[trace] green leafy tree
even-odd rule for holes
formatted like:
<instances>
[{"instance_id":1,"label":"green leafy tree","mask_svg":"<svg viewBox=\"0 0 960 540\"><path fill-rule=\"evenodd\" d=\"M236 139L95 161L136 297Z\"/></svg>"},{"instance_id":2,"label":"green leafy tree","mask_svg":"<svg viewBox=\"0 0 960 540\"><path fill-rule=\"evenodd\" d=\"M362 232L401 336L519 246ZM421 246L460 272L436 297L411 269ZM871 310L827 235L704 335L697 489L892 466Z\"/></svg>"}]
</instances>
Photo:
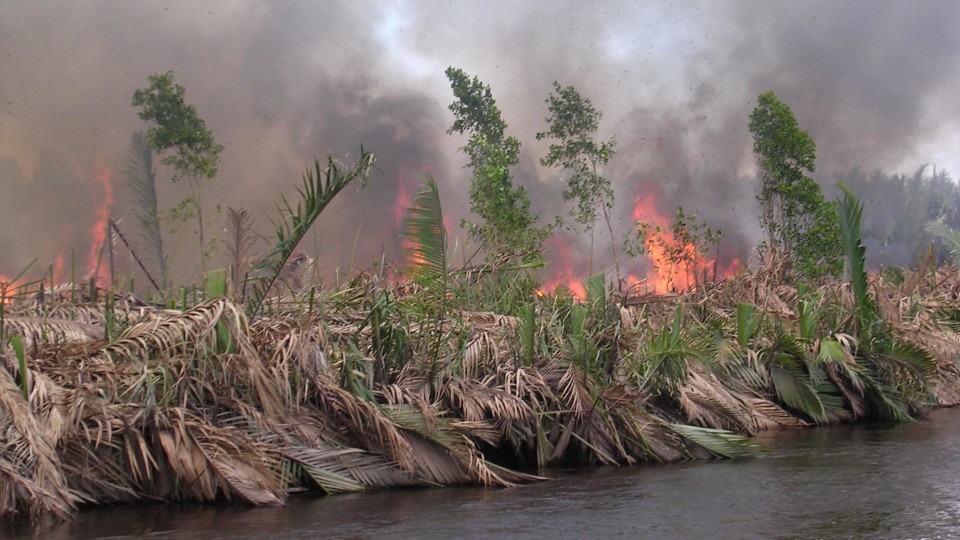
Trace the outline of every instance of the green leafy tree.
<instances>
[{"instance_id":1,"label":"green leafy tree","mask_svg":"<svg viewBox=\"0 0 960 540\"><path fill-rule=\"evenodd\" d=\"M553 85L554 90L546 101L550 115L546 119L549 129L536 135L537 140L549 139L556 141L549 146L548 153L539 161L543 166L558 167L570 173L563 196L564 200L577 202L569 211L571 217L590 234L592 243L594 227L598 217L602 214L610 236L618 283L620 279L619 264L615 238L609 214L615 203L615 196L610 180L600 175L600 171L609 161L615 153L616 142L613 138L604 142L595 141L595 137L602 116L589 99L585 98L572 86L562 87L555 81ZM594 253L591 246L591 262Z\"/></svg>"},{"instance_id":2,"label":"green leafy tree","mask_svg":"<svg viewBox=\"0 0 960 540\"><path fill-rule=\"evenodd\" d=\"M469 138L466 144L459 149L469 157L468 167L473 171L469 192L471 209L480 219L481 223L462 222L471 237L487 250L487 255L490 259L505 255L520 256L525 259L537 258L550 227L537 227L538 216L531 213L529 196L523 186L513 186L510 168L518 163L520 144L515 137L505 135L507 126L488 86L475 77L471 78L462 69L450 67L445 71L456 99L449 107L456 118L448 133L467 134Z\"/></svg>"},{"instance_id":3,"label":"green leafy tree","mask_svg":"<svg viewBox=\"0 0 960 540\"><path fill-rule=\"evenodd\" d=\"M761 206L760 223L768 235L764 249L774 249L789 257L798 272L809 278L816 278L826 274L835 275L842 271L842 261L840 255L840 237L835 209L825 198L819 185L805 173L815 171L815 143L806 131L800 129L788 105L779 100L772 91L768 91L758 96L758 104L750 116L749 128L754 140L754 149L761 176L760 200Z\"/></svg>"},{"instance_id":4,"label":"green leafy tree","mask_svg":"<svg viewBox=\"0 0 960 540\"><path fill-rule=\"evenodd\" d=\"M205 273L205 259L209 257L211 248L205 241L201 194L202 181L215 177L223 147L215 142L213 135L199 116L194 106L185 102L185 89L174 81L173 71L162 74L153 74L148 77L149 87L134 91L132 102L133 107L142 107L137 116L148 122L146 140L151 149L161 155L166 154L160 162L174 168L173 183L186 180L190 189L190 195L178 203L170 213L173 218L182 221L196 217L198 226L197 232L201 249L201 270Z\"/></svg>"}]
</instances>

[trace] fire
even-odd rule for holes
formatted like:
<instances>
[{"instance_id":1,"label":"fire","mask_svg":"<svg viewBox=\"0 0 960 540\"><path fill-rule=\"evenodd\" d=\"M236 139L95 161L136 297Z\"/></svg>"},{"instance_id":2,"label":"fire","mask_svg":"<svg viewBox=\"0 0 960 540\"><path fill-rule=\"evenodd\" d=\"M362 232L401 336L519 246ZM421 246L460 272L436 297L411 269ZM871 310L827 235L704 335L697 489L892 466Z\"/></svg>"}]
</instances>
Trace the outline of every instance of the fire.
<instances>
[{"instance_id":1,"label":"fire","mask_svg":"<svg viewBox=\"0 0 960 540\"><path fill-rule=\"evenodd\" d=\"M670 229L671 225L670 219L658 211L655 197L651 194L637 195L632 215L634 221L648 223L651 227L647 232L644 246L651 264L644 279L628 283L632 286L644 286L659 294L694 289L702 278L700 273L713 266L713 260L708 259L691 243L682 243L676 239Z\"/></svg>"},{"instance_id":2,"label":"fire","mask_svg":"<svg viewBox=\"0 0 960 540\"><path fill-rule=\"evenodd\" d=\"M94 196L95 209L94 213L95 219L89 230L90 244L87 256L87 274L92 275L99 281L107 282L110 278L108 265L101 261L99 256L106 242L111 209L114 202L113 188L111 183L112 171L106 165L100 164L95 179L100 188L100 193Z\"/></svg>"},{"instance_id":3,"label":"fire","mask_svg":"<svg viewBox=\"0 0 960 540\"><path fill-rule=\"evenodd\" d=\"M651 265L644 278L639 279L633 274L628 277L628 285L638 288L644 287L658 294L694 290L710 279L730 276L741 270L739 260L735 259L721 267L716 259L707 256L688 238L681 237L676 239L672 226L671 219L659 212L656 205L656 198L651 194L637 196L632 216L635 221L649 224L644 246Z\"/></svg>"},{"instance_id":4,"label":"fire","mask_svg":"<svg viewBox=\"0 0 960 540\"><path fill-rule=\"evenodd\" d=\"M94 210L93 214L94 222L88 229L89 245L85 260L87 276L96 278L100 283L107 283L110 277L108 264L101 260L100 254L107 238L111 210L115 200L112 182L114 172L106 165L101 163L96 166L96 172L93 176L94 189L91 193ZM51 263L52 277L44 270L41 277L25 276L15 282L5 274L0 273L0 290L5 288L7 296L13 294L19 285L53 279L55 283L71 277L67 275L66 264L66 254L69 250L68 227L63 232L64 243Z\"/></svg>"},{"instance_id":5,"label":"fire","mask_svg":"<svg viewBox=\"0 0 960 540\"><path fill-rule=\"evenodd\" d=\"M552 275L538 292L542 295L554 292L558 286L564 285L577 300L586 300L586 290L581 280L575 273L570 255L571 249L567 237L562 235L555 235L547 241L549 250L553 257L550 267L552 271Z\"/></svg>"}]
</instances>

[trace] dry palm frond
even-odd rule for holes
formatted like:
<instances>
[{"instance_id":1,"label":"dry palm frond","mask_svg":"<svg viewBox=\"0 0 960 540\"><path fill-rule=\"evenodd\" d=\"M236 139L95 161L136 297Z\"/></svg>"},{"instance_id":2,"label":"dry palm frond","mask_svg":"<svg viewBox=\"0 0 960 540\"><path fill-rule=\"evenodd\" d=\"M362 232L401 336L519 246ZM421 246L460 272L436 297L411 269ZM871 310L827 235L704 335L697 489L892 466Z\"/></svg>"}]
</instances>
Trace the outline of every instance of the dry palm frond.
<instances>
[{"instance_id":1,"label":"dry palm frond","mask_svg":"<svg viewBox=\"0 0 960 540\"><path fill-rule=\"evenodd\" d=\"M227 238L225 242L229 265L230 280L235 292L239 292L252 256L251 252L256 240L252 233L252 219L247 210L243 209L238 210L228 206L227 213Z\"/></svg>"},{"instance_id":2,"label":"dry palm frond","mask_svg":"<svg viewBox=\"0 0 960 540\"><path fill-rule=\"evenodd\" d=\"M205 344L211 349L215 349L216 334L215 330L217 323L223 321L231 331L232 337L247 336L247 324L240 308L223 298L217 298L203 303L182 313L169 317L142 322L130 327L104 350L109 355L132 360L145 360L157 355L167 356L180 352L193 353L201 349Z\"/></svg>"},{"instance_id":3,"label":"dry palm frond","mask_svg":"<svg viewBox=\"0 0 960 540\"><path fill-rule=\"evenodd\" d=\"M609 420L605 406L599 395L594 398L594 383L586 373L570 363L562 372L558 365L546 374L546 379L556 388L555 393L562 407L562 414L558 415L551 439L554 446L554 451L551 459L558 462L564 459L570 443L575 441L582 451L591 451L595 459L604 464L617 464L629 458L618 435L616 428Z\"/></svg>"},{"instance_id":4,"label":"dry palm frond","mask_svg":"<svg viewBox=\"0 0 960 540\"><path fill-rule=\"evenodd\" d=\"M130 470L123 465L122 451L112 445L92 445L78 437L65 440L60 446L63 466L72 492L84 503L94 504L131 502L143 498L159 498L145 490L151 483L137 481L132 475Z\"/></svg>"},{"instance_id":5,"label":"dry palm frond","mask_svg":"<svg viewBox=\"0 0 960 540\"><path fill-rule=\"evenodd\" d=\"M406 405L384 406L385 413L399 425L408 430L405 434L417 461L417 472L429 481L444 485L477 482L490 486L508 486L512 484L490 467L466 434L491 442L497 440L490 426L481 422L459 422L437 415L431 423L419 408ZM489 429L489 435L483 435Z\"/></svg>"},{"instance_id":6,"label":"dry palm frond","mask_svg":"<svg viewBox=\"0 0 960 540\"><path fill-rule=\"evenodd\" d=\"M250 342L259 352L261 357L268 358L267 364L270 372L282 389L283 395L288 404L300 404L306 394L310 381L330 370L330 356L335 353L327 334L327 325L322 321L300 323L290 319L273 319L261 318L252 325Z\"/></svg>"},{"instance_id":7,"label":"dry palm frond","mask_svg":"<svg viewBox=\"0 0 960 540\"><path fill-rule=\"evenodd\" d=\"M3 320L3 332L7 335L18 335L23 337L25 345L29 347L35 343L54 343L90 341L103 338L103 330L92 325L78 322L72 320L30 317L6 316Z\"/></svg>"},{"instance_id":8,"label":"dry palm frond","mask_svg":"<svg viewBox=\"0 0 960 540\"><path fill-rule=\"evenodd\" d=\"M6 370L0 369L0 515L12 515L27 509L34 518L46 514L61 519L68 518L76 506L77 500L69 491L60 460L53 445L46 438L43 430L32 414L20 390Z\"/></svg>"},{"instance_id":9,"label":"dry palm frond","mask_svg":"<svg viewBox=\"0 0 960 540\"><path fill-rule=\"evenodd\" d=\"M269 446L251 439L239 430L228 427L217 427L203 421L192 413L181 408L174 408L158 424L158 437L164 452L165 461L178 480L178 485L183 494L200 501L214 501L220 493L228 499L236 497L255 505L279 505L283 503L285 484L281 476L280 454Z\"/></svg>"},{"instance_id":10,"label":"dry palm frond","mask_svg":"<svg viewBox=\"0 0 960 540\"><path fill-rule=\"evenodd\" d=\"M748 392L740 392L725 385L715 375L707 373L700 369L693 369L686 384L679 389L679 399L681 407L691 421L703 427L720 429L752 435L765 430L806 426L807 423L791 415L773 402Z\"/></svg>"},{"instance_id":11,"label":"dry palm frond","mask_svg":"<svg viewBox=\"0 0 960 540\"><path fill-rule=\"evenodd\" d=\"M7 309L8 315L13 315L27 317L67 320L95 326L102 326L104 322L104 310L102 305L90 303L79 303L57 302L52 304L40 303L23 303Z\"/></svg>"},{"instance_id":12,"label":"dry palm frond","mask_svg":"<svg viewBox=\"0 0 960 540\"><path fill-rule=\"evenodd\" d=\"M341 430L341 434L351 446L361 447L388 457L398 463L402 469L411 472L416 472L416 465L409 442L402 434L398 426L375 404L358 397L335 385L323 380L316 380L314 390L313 405L336 426Z\"/></svg>"},{"instance_id":13,"label":"dry palm frond","mask_svg":"<svg viewBox=\"0 0 960 540\"><path fill-rule=\"evenodd\" d=\"M502 443L518 448L542 431L539 417L529 403L502 388L485 386L493 382L493 378L489 377L482 383L460 378L448 380L440 389L439 398L452 413L470 422L491 422L496 429L497 433L496 440L488 443L492 446L498 446ZM476 431L468 435L477 436Z\"/></svg>"},{"instance_id":14,"label":"dry palm frond","mask_svg":"<svg viewBox=\"0 0 960 540\"><path fill-rule=\"evenodd\" d=\"M496 342L490 333L486 332L478 332L466 345L463 352L463 356L461 372L464 377L481 377L483 374L491 372L491 367L498 365L498 347Z\"/></svg>"},{"instance_id":15,"label":"dry palm frond","mask_svg":"<svg viewBox=\"0 0 960 540\"><path fill-rule=\"evenodd\" d=\"M618 426L620 436L633 459L638 460L651 460L659 462L673 462L682 459L681 442L678 436L662 418L643 410L634 402L626 402L614 408L609 412Z\"/></svg>"},{"instance_id":16,"label":"dry palm frond","mask_svg":"<svg viewBox=\"0 0 960 540\"><path fill-rule=\"evenodd\" d=\"M137 205L136 214L137 220L141 226L140 236L142 244L152 255L156 262L161 280L165 280L167 276L167 256L164 251L163 242L160 226L152 151L142 132L135 132L131 139L126 170L126 177L135 194L134 199Z\"/></svg>"},{"instance_id":17,"label":"dry palm frond","mask_svg":"<svg viewBox=\"0 0 960 540\"><path fill-rule=\"evenodd\" d=\"M691 369L685 384L678 388L678 401L688 420L694 424L699 426L752 434L756 430L743 408L743 404L721 385L719 381L713 375L701 373L695 369Z\"/></svg>"},{"instance_id":18,"label":"dry palm frond","mask_svg":"<svg viewBox=\"0 0 960 540\"><path fill-rule=\"evenodd\" d=\"M515 396L498 388L492 388L484 386L480 383L461 378L455 378L447 381L440 389L439 396L444 403L453 411L467 421L477 422L493 420L515 423L526 423L531 421L535 416L534 412L528 404Z\"/></svg>"},{"instance_id":19,"label":"dry palm frond","mask_svg":"<svg viewBox=\"0 0 960 540\"><path fill-rule=\"evenodd\" d=\"M236 496L251 504L259 506L278 506L283 504L285 484L280 474L280 454L270 446L251 440L238 430L222 427L216 428L206 422L191 422L191 434L206 458L211 468L216 471L222 485L221 489L228 498Z\"/></svg>"}]
</instances>

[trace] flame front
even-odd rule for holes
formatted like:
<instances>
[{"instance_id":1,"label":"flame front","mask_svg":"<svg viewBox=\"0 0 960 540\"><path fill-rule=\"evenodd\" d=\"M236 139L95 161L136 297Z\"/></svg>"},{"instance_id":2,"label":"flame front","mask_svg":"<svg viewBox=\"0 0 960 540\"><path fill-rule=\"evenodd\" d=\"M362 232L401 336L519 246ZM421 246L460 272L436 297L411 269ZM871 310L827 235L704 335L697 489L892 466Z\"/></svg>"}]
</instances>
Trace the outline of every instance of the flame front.
<instances>
[{"instance_id":1,"label":"flame front","mask_svg":"<svg viewBox=\"0 0 960 540\"><path fill-rule=\"evenodd\" d=\"M552 273L540 290L540 294L553 293L558 286L564 285L577 300L586 300L586 291L581 279L574 271L571 255L571 249L569 239L561 234L556 234L547 241L552 260L550 266Z\"/></svg>"},{"instance_id":2,"label":"flame front","mask_svg":"<svg viewBox=\"0 0 960 540\"><path fill-rule=\"evenodd\" d=\"M111 209L114 202L113 187L111 181L113 172L105 165L101 164L97 166L98 172L94 177L101 193L94 195L95 213L94 211L95 220L89 231L90 243L86 260L86 275L96 278L98 282L105 283L110 280L108 265L103 263L100 259L100 254L104 248L107 238Z\"/></svg>"},{"instance_id":3,"label":"flame front","mask_svg":"<svg viewBox=\"0 0 960 540\"><path fill-rule=\"evenodd\" d=\"M628 276L628 284L634 287L645 288L659 294L694 290L711 279L725 278L733 275L740 270L740 261L736 259L721 267L715 257L708 257L692 241L675 238L672 226L671 219L659 212L654 194L636 196L632 217L636 223L644 222L652 226L647 232L644 244L651 266L642 280L635 275Z\"/></svg>"}]
</instances>

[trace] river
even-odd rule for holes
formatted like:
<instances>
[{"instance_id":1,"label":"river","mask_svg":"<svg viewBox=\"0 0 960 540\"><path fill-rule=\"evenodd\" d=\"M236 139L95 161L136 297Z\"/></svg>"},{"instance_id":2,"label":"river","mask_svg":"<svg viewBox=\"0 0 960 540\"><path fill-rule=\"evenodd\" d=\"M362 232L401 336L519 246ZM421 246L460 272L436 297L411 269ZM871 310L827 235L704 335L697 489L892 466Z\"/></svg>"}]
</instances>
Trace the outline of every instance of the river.
<instances>
[{"instance_id":1,"label":"river","mask_svg":"<svg viewBox=\"0 0 960 540\"><path fill-rule=\"evenodd\" d=\"M0 530L4 538L85 539L172 539L401 538L658 538L960 538L960 410L942 410L914 424L830 427L769 435L761 438L770 453L753 459L602 469L576 473L553 471L551 481L508 489L446 488L293 499L283 508L247 508L235 505L193 506L160 505L87 510L72 521L39 532L21 524L5 524Z\"/></svg>"}]
</instances>

